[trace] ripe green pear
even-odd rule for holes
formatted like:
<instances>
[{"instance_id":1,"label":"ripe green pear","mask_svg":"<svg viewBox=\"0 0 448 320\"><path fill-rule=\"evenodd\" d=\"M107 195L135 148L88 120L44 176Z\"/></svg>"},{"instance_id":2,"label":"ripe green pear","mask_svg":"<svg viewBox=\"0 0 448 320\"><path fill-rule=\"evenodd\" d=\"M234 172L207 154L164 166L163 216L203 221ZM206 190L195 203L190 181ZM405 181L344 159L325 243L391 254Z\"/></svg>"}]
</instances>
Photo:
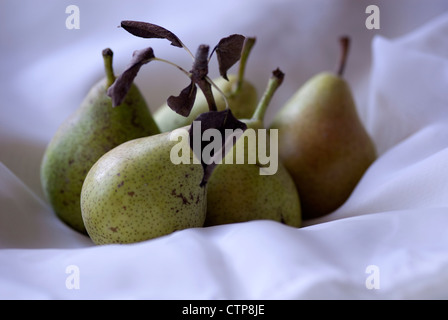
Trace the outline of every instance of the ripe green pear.
<instances>
[{"instance_id":1,"label":"ripe green pear","mask_svg":"<svg viewBox=\"0 0 448 320\"><path fill-rule=\"evenodd\" d=\"M123 103L115 108L112 107L111 99L106 95L107 88L113 83L115 78L112 68L112 53L111 49L104 49L103 56L107 76L93 86L77 110L65 121L60 126L45 151L41 165L41 180L43 189L50 204L59 218L74 229L83 233L87 233L81 216L80 197L83 181L92 165L106 152L126 141L133 139L152 135L160 132L155 123L144 99L138 88L134 84Z\"/></svg>"},{"instance_id":2,"label":"ripe green pear","mask_svg":"<svg viewBox=\"0 0 448 320\"><path fill-rule=\"evenodd\" d=\"M228 81L223 78L212 80L226 96L229 106L236 118L240 119L245 118L249 118L253 113L257 105L257 89L249 82L244 80L240 89L235 92L235 87L238 81L238 77L232 74L228 76ZM154 114L154 118L161 132L167 132L190 124L202 113L209 111L209 107L204 95L201 91L197 93L194 105L189 116L185 117L174 112L166 103L159 107ZM217 110L221 111L227 107L223 96L213 87L213 94L216 99Z\"/></svg>"},{"instance_id":3,"label":"ripe green pear","mask_svg":"<svg viewBox=\"0 0 448 320\"><path fill-rule=\"evenodd\" d=\"M82 187L81 200L82 216L88 233L95 244L124 243L132 243L146 240L169 234L177 230L195 227L202 227L205 219L206 209L206 186L200 187L203 172L202 165L193 163L194 152L190 152L190 164L173 164L170 157L171 150L177 143L187 143L186 149L190 150L188 143L188 130L183 130L187 136L179 142L171 138L171 132L134 140L124 143L108 152L95 163L89 172Z\"/></svg>"},{"instance_id":4,"label":"ripe green pear","mask_svg":"<svg viewBox=\"0 0 448 320\"><path fill-rule=\"evenodd\" d=\"M295 227L301 227L301 210L299 194L292 178L280 161L277 171L274 175L260 175L260 163L229 164L221 163L215 168L208 182L207 203L207 214L204 226L209 226L265 219L276 221ZM237 144L243 141L239 140Z\"/></svg>"},{"instance_id":5,"label":"ripe green pear","mask_svg":"<svg viewBox=\"0 0 448 320\"><path fill-rule=\"evenodd\" d=\"M263 123L264 114L274 92L283 80L283 74L278 70L270 80L268 87L251 119L241 120L247 124L247 129L243 135L239 137L231 152L226 155L222 163L218 164L214 170L208 182L207 203L207 214L204 226L210 226L231 223L244 222L254 220L267 219L277 221L295 227L301 227L301 207L299 194L292 178L278 158L271 158L275 163L277 170L268 174L261 174L262 167L266 168L267 164L260 161L260 149L264 149L261 154L277 155L272 148L276 146L276 140L272 146L268 133L265 143L259 144L260 135L258 130L265 130ZM239 157L238 150L244 150L244 158L239 160L242 164L236 163ZM249 160L252 155L256 155L254 162ZM248 136L256 137L251 140Z\"/></svg>"},{"instance_id":6,"label":"ripe green pear","mask_svg":"<svg viewBox=\"0 0 448 320\"><path fill-rule=\"evenodd\" d=\"M325 72L317 75L306 82L290 99L275 117L270 127L279 130L279 155L281 160L294 179L301 198L303 219L316 218L332 212L342 205L348 198L367 169L376 158L375 146L365 129L359 118L349 85L341 76Z\"/></svg>"}]
</instances>

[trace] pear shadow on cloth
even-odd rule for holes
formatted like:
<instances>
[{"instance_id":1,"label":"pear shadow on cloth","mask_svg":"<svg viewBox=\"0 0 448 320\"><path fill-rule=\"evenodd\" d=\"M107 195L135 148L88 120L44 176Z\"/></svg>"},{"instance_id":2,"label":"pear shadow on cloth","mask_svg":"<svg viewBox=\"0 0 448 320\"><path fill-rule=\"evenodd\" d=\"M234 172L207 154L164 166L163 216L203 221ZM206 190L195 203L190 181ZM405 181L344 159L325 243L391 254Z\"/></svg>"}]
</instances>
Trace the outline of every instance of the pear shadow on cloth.
<instances>
[{"instance_id":1,"label":"pear shadow on cloth","mask_svg":"<svg viewBox=\"0 0 448 320\"><path fill-rule=\"evenodd\" d=\"M40 177L39 172L41 160L46 146L42 143L18 139L1 143L2 151L0 162L0 248L75 248L92 246L93 242L85 235L73 230L58 219L45 199L40 183Z\"/></svg>"},{"instance_id":2,"label":"pear shadow on cloth","mask_svg":"<svg viewBox=\"0 0 448 320\"><path fill-rule=\"evenodd\" d=\"M18 137L9 137L0 142L2 152L0 156L0 161L10 170L41 199L45 202L45 198L41 184L40 177L40 167L42 159L46 146L45 142L34 140L28 140Z\"/></svg>"}]
</instances>

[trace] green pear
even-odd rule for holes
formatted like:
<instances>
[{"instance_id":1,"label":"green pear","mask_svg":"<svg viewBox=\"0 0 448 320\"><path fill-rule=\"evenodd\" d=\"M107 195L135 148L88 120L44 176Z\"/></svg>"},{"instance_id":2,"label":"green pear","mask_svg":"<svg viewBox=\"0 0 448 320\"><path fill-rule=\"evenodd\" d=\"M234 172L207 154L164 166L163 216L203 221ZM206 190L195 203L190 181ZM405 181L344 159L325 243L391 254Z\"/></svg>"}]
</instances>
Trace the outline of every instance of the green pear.
<instances>
[{"instance_id":1,"label":"green pear","mask_svg":"<svg viewBox=\"0 0 448 320\"><path fill-rule=\"evenodd\" d=\"M295 227L301 227L301 211L299 194L292 178L286 169L277 158L271 158L275 153L271 147L276 146L275 138L273 146L263 124L264 114L274 92L283 80L283 72L276 70L252 118L243 120L247 125L247 130L237 140L230 153L226 154L222 163L218 164L214 170L208 182L207 201L207 214L204 226L210 226L231 223L244 222L254 220L267 219L277 221ZM278 169L266 175L267 163L262 163L259 152L261 149L265 149L262 154L271 154L269 166L273 165ZM261 133L263 129L267 137L265 143L259 144ZM239 158L238 150L244 150L243 159ZM251 155L255 156L255 161L249 161Z\"/></svg>"},{"instance_id":2,"label":"green pear","mask_svg":"<svg viewBox=\"0 0 448 320\"><path fill-rule=\"evenodd\" d=\"M227 76L228 80L221 77L212 80L216 87L213 87L213 93L218 111L226 110L226 101L234 116L238 119L248 118L252 116L257 106L258 96L255 86L244 78L245 69L250 51L255 43L255 38L248 38L243 48L239 66L238 74L231 74ZM209 106L207 100L202 92L198 92L194 105L188 117L185 117L174 112L166 103L159 107L154 114L154 118L162 133L191 124L200 114L209 111ZM219 91L215 88L219 88Z\"/></svg>"},{"instance_id":3,"label":"green pear","mask_svg":"<svg viewBox=\"0 0 448 320\"><path fill-rule=\"evenodd\" d=\"M183 128L172 132L159 134L154 136L137 139L124 143L105 154L95 163L89 172L82 187L81 200L82 216L88 233L95 244L126 243L132 243L146 240L169 234L177 230L203 226L206 212L206 186L200 186L203 170L199 160L194 165L193 154L188 143L188 131ZM174 164L171 158L171 150L182 143L186 145L181 149L190 151L190 163ZM171 137L175 132L182 130L184 134L181 142L177 142L178 137Z\"/></svg>"},{"instance_id":4,"label":"green pear","mask_svg":"<svg viewBox=\"0 0 448 320\"><path fill-rule=\"evenodd\" d=\"M45 151L41 165L41 180L44 192L49 202L57 216L68 225L79 232L87 233L82 218L80 204L80 195L83 182L90 168L103 154L122 143L129 140L152 135L160 132L139 89L133 84L127 97L122 104L113 109L111 100L106 93L108 87L114 82L115 78L112 67L112 60L113 52L109 49L104 49L103 54L106 76L92 87L78 109L66 120L61 124Z\"/></svg>"},{"instance_id":5,"label":"green pear","mask_svg":"<svg viewBox=\"0 0 448 320\"><path fill-rule=\"evenodd\" d=\"M221 164L216 167L208 184L207 205L207 214L204 226L209 226L265 219L277 221L295 227L301 227L301 212L299 196L293 180L282 164L279 163L278 171L273 175L260 175L259 170L259 166L252 164Z\"/></svg>"},{"instance_id":6,"label":"green pear","mask_svg":"<svg viewBox=\"0 0 448 320\"><path fill-rule=\"evenodd\" d=\"M348 198L365 172L376 158L376 153L374 143L366 131L358 115L355 103L349 85L342 77L348 46L348 38L344 38L342 42L343 46L343 56L338 74L324 72L316 75L306 82L289 100L274 118L270 127L279 129L279 152L280 158L292 176L300 193L302 206L303 219L316 218L331 213L342 205Z\"/></svg>"}]
</instances>

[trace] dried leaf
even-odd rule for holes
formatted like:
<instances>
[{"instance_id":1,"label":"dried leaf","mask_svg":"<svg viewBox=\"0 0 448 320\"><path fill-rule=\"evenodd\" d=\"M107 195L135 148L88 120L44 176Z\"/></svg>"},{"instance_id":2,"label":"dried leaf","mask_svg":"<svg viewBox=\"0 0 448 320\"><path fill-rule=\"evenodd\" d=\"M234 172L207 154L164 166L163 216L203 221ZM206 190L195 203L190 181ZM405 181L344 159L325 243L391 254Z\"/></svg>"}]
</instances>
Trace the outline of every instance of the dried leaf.
<instances>
[{"instance_id":1,"label":"dried leaf","mask_svg":"<svg viewBox=\"0 0 448 320\"><path fill-rule=\"evenodd\" d=\"M148 47L149 48L134 51L132 59L130 63L123 73L121 74L107 90L107 95L112 98L112 102L113 108L121 104L125 98L136 76L142 65L146 64L150 61L155 57L152 48Z\"/></svg>"},{"instance_id":2,"label":"dried leaf","mask_svg":"<svg viewBox=\"0 0 448 320\"><path fill-rule=\"evenodd\" d=\"M207 76L208 72L208 58L209 46L207 45L200 45L197 50L193 66L191 71L190 71L195 82L198 80L203 79Z\"/></svg>"},{"instance_id":3,"label":"dried leaf","mask_svg":"<svg viewBox=\"0 0 448 320\"><path fill-rule=\"evenodd\" d=\"M203 177L200 185L205 186L215 167L224 157L227 152L232 148L236 141L227 141L222 138L221 145L221 149L217 152L219 153L212 156L213 161L210 163L205 163L201 153L205 147L213 142L203 141L202 138L204 132L209 129L217 129L220 133L222 137L226 137L225 133L226 129L240 129L244 132L247 128L247 125L235 118L230 109L227 109L222 111L210 111L199 115L192 124L189 131L190 143L190 147L199 159L201 159L201 163L203 168ZM198 136L199 132L195 131L193 126L198 125L198 121L201 125L200 136ZM195 149L195 139L197 145L200 140L200 150Z\"/></svg>"},{"instance_id":4,"label":"dried leaf","mask_svg":"<svg viewBox=\"0 0 448 320\"><path fill-rule=\"evenodd\" d=\"M208 103L210 111L216 111L217 109L215 101L213 96L211 84L207 81L208 67L208 59L209 45L200 45L196 53L194 63L191 72L192 77L192 81L196 83L202 91Z\"/></svg>"},{"instance_id":5,"label":"dried leaf","mask_svg":"<svg viewBox=\"0 0 448 320\"><path fill-rule=\"evenodd\" d=\"M220 74L224 79L228 80L227 72L241 57L242 50L244 45L245 37L238 34L234 34L220 40L218 44L213 51L216 51Z\"/></svg>"},{"instance_id":6,"label":"dried leaf","mask_svg":"<svg viewBox=\"0 0 448 320\"><path fill-rule=\"evenodd\" d=\"M168 106L174 111L179 114L186 117L189 115L193 107L197 91L196 84L203 91L210 108L215 108L211 110L217 110L212 92L211 85L207 80L208 68L208 53L209 47L206 45L202 45L198 48L192 69L190 72L191 78L191 84L182 90L179 96L170 96L167 101Z\"/></svg>"},{"instance_id":7,"label":"dried leaf","mask_svg":"<svg viewBox=\"0 0 448 320\"><path fill-rule=\"evenodd\" d=\"M179 96L170 96L167 101L168 106L174 111L179 114L185 117L188 117L194 104L197 91L197 88L193 81L186 88L182 90Z\"/></svg>"},{"instance_id":8,"label":"dried leaf","mask_svg":"<svg viewBox=\"0 0 448 320\"><path fill-rule=\"evenodd\" d=\"M147 38L161 38L169 40L173 46L179 47L183 47L182 43L176 35L170 31L160 26L153 24L145 22L125 20L121 22L121 26L127 31L132 34L138 37Z\"/></svg>"}]
</instances>

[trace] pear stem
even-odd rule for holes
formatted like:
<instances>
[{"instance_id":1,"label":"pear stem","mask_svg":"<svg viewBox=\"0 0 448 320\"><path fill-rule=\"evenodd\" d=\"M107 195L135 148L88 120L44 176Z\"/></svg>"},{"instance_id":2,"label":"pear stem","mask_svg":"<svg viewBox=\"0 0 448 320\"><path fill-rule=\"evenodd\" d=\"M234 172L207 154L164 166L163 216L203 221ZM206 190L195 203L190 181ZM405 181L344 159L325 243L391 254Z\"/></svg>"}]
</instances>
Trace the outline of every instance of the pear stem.
<instances>
[{"instance_id":1,"label":"pear stem","mask_svg":"<svg viewBox=\"0 0 448 320\"><path fill-rule=\"evenodd\" d=\"M195 56L193 54L186 45L179 40L179 41L181 45L187 52L191 57L193 61L195 60Z\"/></svg>"},{"instance_id":2,"label":"pear stem","mask_svg":"<svg viewBox=\"0 0 448 320\"><path fill-rule=\"evenodd\" d=\"M113 51L109 48L107 48L102 51L102 55L103 57L105 70L107 82L106 84L106 88L109 88L114 82L116 78L113 69Z\"/></svg>"},{"instance_id":3,"label":"pear stem","mask_svg":"<svg viewBox=\"0 0 448 320\"><path fill-rule=\"evenodd\" d=\"M167 60L160 58L155 57L151 59L153 60L163 62L175 67L181 71L188 77L191 79L192 78L192 74L184 69L178 65L168 60ZM209 83L210 83L212 87L213 87L222 95L225 102L226 108L227 110L229 107L229 106L227 98L223 91L207 76L206 75L205 80ZM217 110L213 110L211 111L215 111Z\"/></svg>"},{"instance_id":4,"label":"pear stem","mask_svg":"<svg viewBox=\"0 0 448 320\"><path fill-rule=\"evenodd\" d=\"M225 94L207 75L205 78L208 83L216 90L217 90L219 94L221 94L223 98L225 103L226 109L230 109L229 108L228 100ZM214 111L216 111L215 109Z\"/></svg>"},{"instance_id":5,"label":"pear stem","mask_svg":"<svg viewBox=\"0 0 448 320\"><path fill-rule=\"evenodd\" d=\"M255 111L251 119L258 121L263 122L264 118L267 108L271 101L274 94L278 88L282 84L284 77L284 73L278 68L272 72L272 75L268 82L267 86L262 97L259 102Z\"/></svg>"},{"instance_id":6,"label":"pear stem","mask_svg":"<svg viewBox=\"0 0 448 320\"><path fill-rule=\"evenodd\" d=\"M236 87L233 93L235 95L239 93L240 92L243 85L244 80L244 76L246 68L247 61L250 53L255 43L256 39L257 38L251 37L249 37L245 39L241 55L239 66L237 82Z\"/></svg>"},{"instance_id":7,"label":"pear stem","mask_svg":"<svg viewBox=\"0 0 448 320\"><path fill-rule=\"evenodd\" d=\"M153 60L166 63L170 65L175 67L181 71L191 79L192 76L190 72L187 71L178 65L168 60L167 60L160 58L155 57L151 59Z\"/></svg>"},{"instance_id":8,"label":"pear stem","mask_svg":"<svg viewBox=\"0 0 448 320\"><path fill-rule=\"evenodd\" d=\"M341 47L341 53L338 71L337 74L341 77L342 77L344 72L347 59L349 51L350 43L350 39L348 36L344 36L339 39L339 40Z\"/></svg>"}]
</instances>

